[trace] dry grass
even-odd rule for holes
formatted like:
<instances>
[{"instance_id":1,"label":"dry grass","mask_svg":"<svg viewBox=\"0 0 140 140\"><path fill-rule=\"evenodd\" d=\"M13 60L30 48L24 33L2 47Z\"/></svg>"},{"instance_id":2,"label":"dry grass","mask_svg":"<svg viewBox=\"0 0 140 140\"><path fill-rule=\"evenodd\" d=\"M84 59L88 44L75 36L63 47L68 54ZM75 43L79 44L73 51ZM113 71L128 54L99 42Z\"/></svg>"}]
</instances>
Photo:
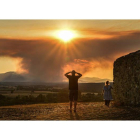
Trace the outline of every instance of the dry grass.
<instances>
[{"instance_id":1,"label":"dry grass","mask_svg":"<svg viewBox=\"0 0 140 140\"><path fill-rule=\"evenodd\" d=\"M3 120L140 120L140 108L138 107L116 107L110 106L109 108L105 106L104 107L104 102L80 102L82 103L78 103L77 109L77 113L72 112L71 114L69 111L69 103L54 103L42 104L24 105L20 105L8 106L0 107L0 119Z\"/></svg>"}]
</instances>

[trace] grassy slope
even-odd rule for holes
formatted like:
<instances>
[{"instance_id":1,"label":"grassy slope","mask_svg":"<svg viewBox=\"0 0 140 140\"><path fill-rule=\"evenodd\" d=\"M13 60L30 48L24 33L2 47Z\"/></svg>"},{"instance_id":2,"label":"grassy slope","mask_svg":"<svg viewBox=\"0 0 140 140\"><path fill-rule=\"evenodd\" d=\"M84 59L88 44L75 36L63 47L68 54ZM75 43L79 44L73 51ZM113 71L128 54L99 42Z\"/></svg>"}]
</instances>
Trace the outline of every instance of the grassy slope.
<instances>
[{"instance_id":1,"label":"grassy slope","mask_svg":"<svg viewBox=\"0 0 140 140\"><path fill-rule=\"evenodd\" d=\"M0 107L0 119L3 120L140 120L140 111L139 107L133 107L135 108L127 107L121 107L117 108L112 106L109 108L105 106L104 107L104 102L79 102L77 108L77 113L72 112L71 114L69 111L69 103L56 103L40 104L24 105L20 105L8 106Z\"/></svg>"}]
</instances>

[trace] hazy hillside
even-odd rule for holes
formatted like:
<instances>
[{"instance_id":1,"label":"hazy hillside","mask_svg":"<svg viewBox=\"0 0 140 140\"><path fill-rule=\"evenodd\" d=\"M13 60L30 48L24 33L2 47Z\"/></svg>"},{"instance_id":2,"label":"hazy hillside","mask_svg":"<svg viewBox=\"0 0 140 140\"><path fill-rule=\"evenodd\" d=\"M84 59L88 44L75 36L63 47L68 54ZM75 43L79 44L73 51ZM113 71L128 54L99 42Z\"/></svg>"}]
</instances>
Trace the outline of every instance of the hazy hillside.
<instances>
[{"instance_id":1,"label":"hazy hillside","mask_svg":"<svg viewBox=\"0 0 140 140\"><path fill-rule=\"evenodd\" d=\"M39 80L40 79L35 79L31 77L28 76L30 75L24 74L19 74L15 72L8 72L4 73L1 73L0 76L0 82L44 82ZM107 80L111 81L113 80L107 79L101 79L97 77L83 77L79 79L79 83L101 83L107 81Z\"/></svg>"},{"instance_id":2,"label":"hazy hillside","mask_svg":"<svg viewBox=\"0 0 140 140\"><path fill-rule=\"evenodd\" d=\"M0 75L0 84L3 85L10 85L14 86L21 85L43 85L51 87L57 87L66 88L68 89L69 84L65 82L56 83L52 83L40 82L40 81L36 79L36 80L31 79L28 75L19 74L15 72L9 72L1 74ZM79 80L79 90L82 92L86 91L89 92L96 92L101 93L104 85L104 82L107 80L112 81L108 79L102 79L94 77L88 78L90 77L85 77L80 79Z\"/></svg>"},{"instance_id":3,"label":"hazy hillside","mask_svg":"<svg viewBox=\"0 0 140 140\"><path fill-rule=\"evenodd\" d=\"M26 77L22 76L23 75L18 74L15 72L6 72L8 73L4 73L0 74L0 82L22 82L26 81Z\"/></svg>"},{"instance_id":4,"label":"hazy hillside","mask_svg":"<svg viewBox=\"0 0 140 140\"><path fill-rule=\"evenodd\" d=\"M38 79L34 79L34 76L33 78L31 77L27 74L21 74L14 72L8 72L4 73L1 73L0 76L0 82L40 82L40 80Z\"/></svg>"},{"instance_id":5,"label":"hazy hillside","mask_svg":"<svg viewBox=\"0 0 140 140\"><path fill-rule=\"evenodd\" d=\"M97 77L81 77L79 80L80 83L99 83L104 82L108 80L108 81L112 82L112 80L111 79L107 79L106 77L106 79L102 79Z\"/></svg>"}]
</instances>

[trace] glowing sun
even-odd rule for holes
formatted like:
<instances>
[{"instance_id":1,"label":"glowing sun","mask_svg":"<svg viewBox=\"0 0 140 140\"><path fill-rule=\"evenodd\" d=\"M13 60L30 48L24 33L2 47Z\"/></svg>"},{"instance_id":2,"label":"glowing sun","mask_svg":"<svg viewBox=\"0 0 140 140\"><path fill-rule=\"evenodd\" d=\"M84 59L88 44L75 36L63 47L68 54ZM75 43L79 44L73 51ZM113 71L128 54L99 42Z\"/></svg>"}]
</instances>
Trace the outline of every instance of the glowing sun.
<instances>
[{"instance_id":1,"label":"glowing sun","mask_svg":"<svg viewBox=\"0 0 140 140\"><path fill-rule=\"evenodd\" d=\"M62 30L57 32L59 33L57 34L58 38L59 38L65 42L67 42L74 38L75 36L74 32L70 30Z\"/></svg>"}]
</instances>

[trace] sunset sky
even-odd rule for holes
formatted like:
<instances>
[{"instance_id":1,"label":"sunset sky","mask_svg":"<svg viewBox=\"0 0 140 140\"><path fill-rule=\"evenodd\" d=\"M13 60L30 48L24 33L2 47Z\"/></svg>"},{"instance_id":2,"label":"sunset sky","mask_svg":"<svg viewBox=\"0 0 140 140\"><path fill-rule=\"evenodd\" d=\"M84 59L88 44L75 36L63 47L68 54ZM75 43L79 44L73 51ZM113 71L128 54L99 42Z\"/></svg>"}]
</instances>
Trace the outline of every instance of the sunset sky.
<instances>
[{"instance_id":1,"label":"sunset sky","mask_svg":"<svg viewBox=\"0 0 140 140\"><path fill-rule=\"evenodd\" d=\"M3 73L11 71L28 74L29 76L42 81L49 82L56 82L65 81L64 73L65 73L74 69L74 70L83 74L84 80L94 77L113 80L113 63L117 58L121 56L140 49L140 20L0 20L0 73ZM67 34L63 33L64 30L71 33L67 35L72 39L66 41Z\"/></svg>"}]
</instances>

